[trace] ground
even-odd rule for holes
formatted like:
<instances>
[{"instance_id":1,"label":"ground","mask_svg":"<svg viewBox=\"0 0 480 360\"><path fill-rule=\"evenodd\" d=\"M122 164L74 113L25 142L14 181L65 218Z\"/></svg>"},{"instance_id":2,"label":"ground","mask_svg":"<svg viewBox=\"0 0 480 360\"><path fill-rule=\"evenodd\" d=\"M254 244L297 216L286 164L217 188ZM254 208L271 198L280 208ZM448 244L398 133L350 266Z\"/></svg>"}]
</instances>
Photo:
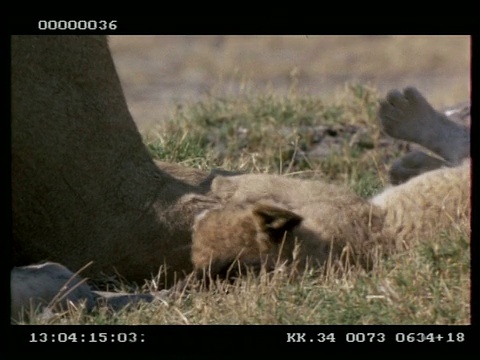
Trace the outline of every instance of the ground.
<instances>
[{"instance_id":1,"label":"ground","mask_svg":"<svg viewBox=\"0 0 480 360\"><path fill-rule=\"evenodd\" d=\"M310 36L110 36L110 45L130 110L140 130L145 133L170 113L176 102L198 99L201 95L216 90L240 91L247 81L260 90L270 85L277 93L285 93L294 82L302 92L321 96L325 101L334 96L337 88L343 88L346 82L357 81L371 84L384 95L389 89L414 86L424 93L435 108L439 108L470 100L470 36Z\"/></svg>"}]
</instances>

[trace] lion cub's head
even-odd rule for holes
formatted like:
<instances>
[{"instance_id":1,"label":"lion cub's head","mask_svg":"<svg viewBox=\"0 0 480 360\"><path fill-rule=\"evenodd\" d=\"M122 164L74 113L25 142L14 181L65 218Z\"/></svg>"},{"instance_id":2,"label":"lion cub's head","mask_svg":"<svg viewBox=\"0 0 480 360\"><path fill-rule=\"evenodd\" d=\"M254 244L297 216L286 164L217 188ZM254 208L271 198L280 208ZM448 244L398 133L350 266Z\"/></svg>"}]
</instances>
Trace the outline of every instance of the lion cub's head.
<instances>
[{"instance_id":1,"label":"lion cub's head","mask_svg":"<svg viewBox=\"0 0 480 360\"><path fill-rule=\"evenodd\" d=\"M252 204L244 203L227 205L223 207L206 211L197 216L193 229L192 262L199 278L206 272L213 277L227 278L234 276L247 267L259 270L264 266L271 270L279 259L280 249L282 254L291 254L295 241L290 231L302 222L302 217L292 212L277 206L259 203Z\"/></svg>"}]
</instances>

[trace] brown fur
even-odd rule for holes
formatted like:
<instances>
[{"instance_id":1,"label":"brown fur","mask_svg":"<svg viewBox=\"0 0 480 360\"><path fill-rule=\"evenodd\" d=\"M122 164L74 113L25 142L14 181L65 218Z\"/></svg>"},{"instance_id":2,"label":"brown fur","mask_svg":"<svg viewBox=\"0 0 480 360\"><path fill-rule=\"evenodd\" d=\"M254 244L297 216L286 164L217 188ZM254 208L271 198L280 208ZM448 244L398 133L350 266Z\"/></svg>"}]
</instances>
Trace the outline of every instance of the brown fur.
<instances>
[{"instance_id":1,"label":"brown fur","mask_svg":"<svg viewBox=\"0 0 480 360\"><path fill-rule=\"evenodd\" d=\"M110 274L118 273L130 280L142 282L158 272L160 266L166 266L169 275L187 273L191 270L190 256L191 228L195 214L211 206L213 202L203 195L208 189L212 176L200 171L163 163L158 165L152 160L129 113L105 36L13 36L12 42L12 193L14 265L25 265L45 260L56 261L75 271L92 260L94 262L84 274L94 278L101 273Z\"/></svg>"}]
</instances>

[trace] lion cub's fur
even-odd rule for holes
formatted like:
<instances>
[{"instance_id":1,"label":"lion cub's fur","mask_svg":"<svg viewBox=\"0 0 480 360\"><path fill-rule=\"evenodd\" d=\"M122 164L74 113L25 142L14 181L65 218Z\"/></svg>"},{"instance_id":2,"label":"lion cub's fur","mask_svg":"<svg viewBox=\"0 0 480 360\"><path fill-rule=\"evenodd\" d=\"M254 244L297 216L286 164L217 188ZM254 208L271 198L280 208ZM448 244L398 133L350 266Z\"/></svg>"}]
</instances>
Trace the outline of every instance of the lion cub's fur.
<instances>
[{"instance_id":1,"label":"lion cub's fur","mask_svg":"<svg viewBox=\"0 0 480 360\"><path fill-rule=\"evenodd\" d=\"M470 159L465 159L461 165L451 168L442 168L428 172L411 179L406 183L388 188L372 199L371 203L386 210L384 232L388 232L394 237L397 247L404 247L415 238L421 239L436 231L444 229L454 224L468 223L470 219L471 203L470 199L471 193L471 184Z\"/></svg>"},{"instance_id":2,"label":"lion cub's fur","mask_svg":"<svg viewBox=\"0 0 480 360\"><path fill-rule=\"evenodd\" d=\"M368 253L368 248L380 241L379 235L383 225L384 212L347 189L318 181L297 179L277 175L257 174L249 174L232 177L217 177L212 184L212 193L220 198L220 202L226 205L214 210L206 211L196 219L193 236L192 259L195 269L212 266L212 271L232 263L236 259L235 254L240 254L239 260L249 263L264 263L269 254L271 262L277 260L279 245L285 231L291 230L283 245L283 258L291 260L295 239L299 240L301 250L296 260L303 264L307 259L322 264L333 254L340 255L349 244L349 250L344 253L353 261L361 261L365 266L370 260L369 255L361 259L357 255ZM243 239L250 233L263 229L253 224L273 222L278 219L291 217L296 214L300 219L294 227L278 225L276 238L263 231L262 237L257 234L254 236L263 240L263 244L252 249L249 242ZM275 209L274 214L269 214L268 209Z\"/></svg>"},{"instance_id":3,"label":"lion cub's fur","mask_svg":"<svg viewBox=\"0 0 480 360\"><path fill-rule=\"evenodd\" d=\"M284 243L282 259L291 260L294 239L298 240L301 249L296 259L303 263L308 259L318 264L323 264L330 258L348 257L351 262L370 267L378 251L387 252L403 248L415 239L426 237L434 231L469 218L470 208L470 161L466 159L462 165L454 168L444 168L422 174L401 185L389 188L371 200L364 199L347 189L319 181L295 179L283 176L263 174L252 174L229 177L216 177L212 184L212 191L224 205L216 209L206 211L197 217L194 227L192 254L192 260L196 270L209 268L212 274L217 275L237 259L249 264L266 264L267 258L277 260L283 233L287 230L289 234ZM278 220L275 237L268 232L265 223L274 223ZM293 223L287 220L294 218Z\"/></svg>"},{"instance_id":4,"label":"lion cub's fur","mask_svg":"<svg viewBox=\"0 0 480 360\"><path fill-rule=\"evenodd\" d=\"M410 153L397 161L390 173L395 183L407 181L400 185L388 188L370 200L363 199L350 190L318 181L295 179L277 175L255 174L228 177L216 177L212 183L211 193L218 198L221 205L212 210L207 210L196 218L193 232L192 261L196 271L209 267L213 276L237 259L248 264L267 264L270 268L271 258L293 260L292 239L298 239L300 252L295 252L295 258L301 266L308 260L321 265L330 260L340 259L369 268L380 255L406 248L413 240L424 238L452 225L467 224L470 214L470 162L468 158L470 139L469 129L456 124L445 115L435 110L416 88L408 88L403 91L392 90L380 104L379 116L382 127L387 134L396 138L417 143L441 156L442 162L423 152ZM274 235L266 224L276 224ZM278 244L286 231L288 233L280 248ZM294 222L285 221L294 217Z\"/></svg>"}]
</instances>

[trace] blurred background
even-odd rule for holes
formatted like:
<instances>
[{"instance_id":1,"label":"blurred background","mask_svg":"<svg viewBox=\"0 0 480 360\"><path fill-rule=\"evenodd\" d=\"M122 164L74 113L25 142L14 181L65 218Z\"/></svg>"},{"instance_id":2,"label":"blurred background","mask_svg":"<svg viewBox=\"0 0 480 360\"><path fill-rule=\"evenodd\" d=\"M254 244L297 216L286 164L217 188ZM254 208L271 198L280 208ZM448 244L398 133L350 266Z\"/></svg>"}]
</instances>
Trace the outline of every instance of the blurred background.
<instances>
[{"instance_id":1,"label":"blurred background","mask_svg":"<svg viewBox=\"0 0 480 360\"><path fill-rule=\"evenodd\" d=\"M261 91L267 88L279 93L285 93L294 85L299 92L321 96L325 102L333 99L337 90L342 89L347 82L357 81L375 87L383 96L389 89L416 86L438 109L470 100L470 36L464 36L284 36L216 36L110 36L109 42L130 110L141 132L145 133L163 119L176 104L194 101L211 92L217 94L241 92L245 86Z\"/></svg>"}]
</instances>

